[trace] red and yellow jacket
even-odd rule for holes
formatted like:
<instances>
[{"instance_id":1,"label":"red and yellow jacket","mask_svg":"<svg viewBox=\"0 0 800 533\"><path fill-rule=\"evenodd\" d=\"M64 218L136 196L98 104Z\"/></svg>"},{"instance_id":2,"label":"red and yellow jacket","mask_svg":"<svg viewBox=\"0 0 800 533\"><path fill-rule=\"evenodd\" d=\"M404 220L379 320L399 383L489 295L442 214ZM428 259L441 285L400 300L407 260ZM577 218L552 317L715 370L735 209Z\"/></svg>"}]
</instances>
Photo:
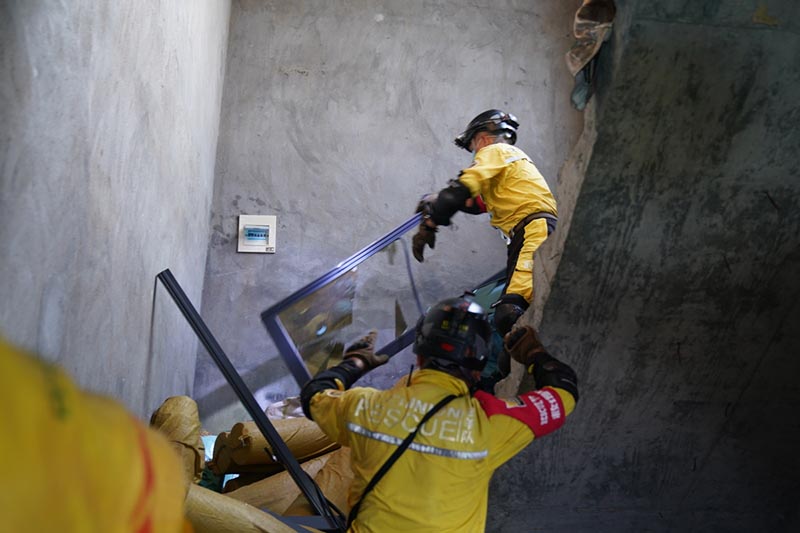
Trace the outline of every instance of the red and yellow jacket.
<instances>
[{"instance_id":1,"label":"red and yellow jacket","mask_svg":"<svg viewBox=\"0 0 800 533\"><path fill-rule=\"evenodd\" d=\"M0 455L5 461L4 470L14 489L5 489L0 497L0 516L6 531L39 531L117 533L170 533L189 532L193 529L184 518L183 507L186 490L180 459L165 438L139 421L114 399L81 391L61 369L24 352L0 340L0 403L3 407L3 425L8 434L0 442Z\"/></svg>"},{"instance_id":2,"label":"red and yellow jacket","mask_svg":"<svg viewBox=\"0 0 800 533\"><path fill-rule=\"evenodd\" d=\"M528 392L509 402L483 392L470 395L465 381L438 370L419 370L412 375L410 384L405 376L389 390L356 387L349 390L326 389L310 398L309 408L311 415L325 433L340 444L351 447L352 462L355 478L348 498L350 506L354 505L373 476L407 435L414 430L420 419L440 400L451 393L458 396L439 411L424 425L411 445L367 496L350 531L387 533L394 531L479 533L485 530L489 481L494 471L534 440L559 428L576 404L573 395L561 389L548 387Z\"/></svg>"}]
</instances>

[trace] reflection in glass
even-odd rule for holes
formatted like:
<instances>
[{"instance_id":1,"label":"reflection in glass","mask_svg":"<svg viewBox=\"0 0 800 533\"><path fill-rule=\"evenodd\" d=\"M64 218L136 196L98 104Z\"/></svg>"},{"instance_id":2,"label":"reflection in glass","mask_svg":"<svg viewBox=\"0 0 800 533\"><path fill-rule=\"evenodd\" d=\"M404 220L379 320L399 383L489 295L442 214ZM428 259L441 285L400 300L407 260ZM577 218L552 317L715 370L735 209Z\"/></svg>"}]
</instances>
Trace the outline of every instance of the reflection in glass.
<instances>
[{"instance_id":1,"label":"reflection in glass","mask_svg":"<svg viewBox=\"0 0 800 533\"><path fill-rule=\"evenodd\" d=\"M373 254L357 266L317 288L279 312L277 316L311 376L315 376L321 371L340 363L345 348L372 329L378 330L377 346L383 346L401 335L409 325L413 325L420 313L415 296L410 271L401 254L404 241L398 240Z\"/></svg>"},{"instance_id":2,"label":"reflection in glass","mask_svg":"<svg viewBox=\"0 0 800 533\"><path fill-rule=\"evenodd\" d=\"M290 306L279 314L280 319L296 346L311 374L315 375L319 372L337 364L341 359L343 352L343 340L339 338L343 329L353 323L353 305L356 293L358 269L354 268L339 278L331 282Z\"/></svg>"}]
</instances>

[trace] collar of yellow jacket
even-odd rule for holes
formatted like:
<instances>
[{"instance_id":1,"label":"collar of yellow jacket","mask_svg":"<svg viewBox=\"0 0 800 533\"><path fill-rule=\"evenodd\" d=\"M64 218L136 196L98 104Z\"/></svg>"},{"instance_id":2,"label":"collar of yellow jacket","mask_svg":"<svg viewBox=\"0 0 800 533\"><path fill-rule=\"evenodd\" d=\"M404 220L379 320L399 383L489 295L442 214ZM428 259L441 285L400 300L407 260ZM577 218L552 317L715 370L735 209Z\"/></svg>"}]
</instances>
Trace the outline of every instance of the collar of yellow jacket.
<instances>
[{"instance_id":1,"label":"collar of yellow jacket","mask_svg":"<svg viewBox=\"0 0 800 533\"><path fill-rule=\"evenodd\" d=\"M434 385L443 389L450 393L460 396L464 396L469 395L469 389L466 383L461 379L441 371L430 369L423 369L414 372L411 379L411 385Z\"/></svg>"}]
</instances>

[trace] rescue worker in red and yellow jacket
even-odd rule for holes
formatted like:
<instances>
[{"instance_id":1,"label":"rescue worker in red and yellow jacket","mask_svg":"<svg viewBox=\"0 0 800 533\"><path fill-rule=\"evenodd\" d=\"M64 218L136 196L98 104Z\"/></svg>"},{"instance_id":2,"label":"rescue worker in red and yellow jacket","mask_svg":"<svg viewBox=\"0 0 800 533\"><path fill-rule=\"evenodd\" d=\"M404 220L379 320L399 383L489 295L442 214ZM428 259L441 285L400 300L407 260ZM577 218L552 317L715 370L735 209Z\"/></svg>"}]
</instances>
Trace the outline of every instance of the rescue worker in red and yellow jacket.
<instances>
[{"instance_id":1,"label":"rescue worker in red and yellow jacket","mask_svg":"<svg viewBox=\"0 0 800 533\"><path fill-rule=\"evenodd\" d=\"M164 436L143 424L114 399L80 390L62 369L10 345L0 337L0 402L5 435L0 441L0 455L3 459L7 486L0 491L0 530L12 532L189 533L193 528L184 517L184 502L188 481L184 479L180 459Z\"/></svg>"},{"instance_id":2,"label":"rescue worker in red and yellow jacket","mask_svg":"<svg viewBox=\"0 0 800 533\"><path fill-rule=\"evenodd\" d=\"M517 327L505 337L505 346L512 358L525 365L534 377L535 388L508 402L475 388L486 359L486 341L491 330L484 309L467 296L444 300L431 307L416 325L414 349L420 370L400 379L391 389L350 388L359 377L387 361L387 356L374 353L375 331L348 348L341 363L318 374L302 388L301 400L304 411L333 440L351 449L354 478L349 497L349 532L483 532L486 524L489 481L494 471L536 439L560 428L578 400L577 379L572 369L546 352L532 327ZM405 451L390 459L402 447Z\"/></svg>"},{"instance_id":3,"label":"rescue worker in red and yellow jacket","mask_svg":"<svg viewBox=\"0 0 800 533\"><path fill-rule=\"evenodd\" d=\"M533 298L533 265L535 252L554 230L557 222L557 203L548 185L529 156L515 145L519 124L515 116L497 109L491 109L476 116L455 140L454 144L474 154L472 166L460 172L459 177L438 193L424 196L416 210L424 215L417 233L412 240L413 254L418 261L423 262L425 245L434 248L437 226L448 226L453 215L459 211L475 214L489 212L491 219L491 225L499 229L508 239L506 286L500 298L493 304L495 329L504 336L529 306Z\"/></svg>"}]
</instances>

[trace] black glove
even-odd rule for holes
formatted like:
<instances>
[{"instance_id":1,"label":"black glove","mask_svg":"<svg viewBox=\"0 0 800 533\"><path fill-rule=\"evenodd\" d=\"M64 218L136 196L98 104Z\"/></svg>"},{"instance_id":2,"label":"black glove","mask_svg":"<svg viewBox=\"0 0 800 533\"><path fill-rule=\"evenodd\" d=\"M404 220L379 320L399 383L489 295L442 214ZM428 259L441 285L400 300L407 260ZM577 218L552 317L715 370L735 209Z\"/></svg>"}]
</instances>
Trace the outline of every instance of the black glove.
<instances>
[{"instance_id":1,"label":"black glove","mask_svg":"<svg viewBox=\"0 0 800 533\"><path fill-rule=\"evenodd\" d=\"M374 353L375 345L377 334L377 330L371 330L368 334L356 341L346 349L343 356L343 360L354 358L360 359L363 363L365 372L372 370L388 362L390 357L387 355Z\"/></svg>"},{"instance_id":2,"label":"black glove","mask_svg":"<svg viewBox=\"0 0 800 533\"><path fill-rule=\"evenodd\" d=\"M514 360L528 367L534 363L537 356L547 353L542 344L536 331L530 326L520 326L512 329L504 338L504 348Z\"/></svg>"},{"instance_id":3,"label":"black glove","mask_svg":"<svg viewBox=\"0 0 800 533\"><path fill-rule=\"evenodd\" d=\"M434 250L437 230L438 229L430 227L423 221L420 225L418 231L412 238L412 252L414 257L419 263L424 261L423 253L426 245Z\"/></svg>"}]
</instances>

